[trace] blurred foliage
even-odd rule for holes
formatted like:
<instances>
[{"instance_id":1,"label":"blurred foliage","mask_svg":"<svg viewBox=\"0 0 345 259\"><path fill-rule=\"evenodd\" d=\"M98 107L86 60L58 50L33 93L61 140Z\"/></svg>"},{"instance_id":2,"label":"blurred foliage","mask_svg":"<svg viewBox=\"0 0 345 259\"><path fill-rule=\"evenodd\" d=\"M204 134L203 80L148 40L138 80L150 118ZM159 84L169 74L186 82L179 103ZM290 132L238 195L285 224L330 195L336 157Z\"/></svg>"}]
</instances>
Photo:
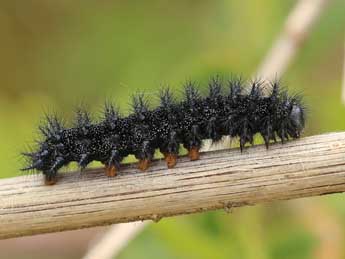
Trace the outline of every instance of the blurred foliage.
<instances>
[{"instance_id":1,"label":"blurred foliage","mask_svg":"<svg viewBox=\"0 0 345 259\"><path fill-rule=\"evenodd\" d=\"M76 105L82 103L88 106L98 119L103 100L113 100L127 113L130 96L138 90L144 90L153 102L160 86L168 84L179 94L183 81L189 78L200 82L202 88L211 75L218 74L226 77L233 73L249 77L255 71L282 27L285 19L296 1L251 1L247 0L237 1L93 1L14 1L0 2L0 90L0 134L1 138L0 155L0 178L18 175L22 162L19 153L29 148L37 134L37 126L44 112L56 111L67 121L71 120ZM147 229L121 254L121 258L313 258L313 250L318 244L316 237L292 215L287 202L270 206L259 206L241 209L230 215L223 212L217 212L167 219ZM345 20L345 5L343 0L334 0L323 14L306 42L282 79L290 89L304 92L309 111L306 135L345 130L345 107L340 104L341 81ZM319 199L338 218L345 216L345 208L340 195Z\"/></svg>"}]
</instances>

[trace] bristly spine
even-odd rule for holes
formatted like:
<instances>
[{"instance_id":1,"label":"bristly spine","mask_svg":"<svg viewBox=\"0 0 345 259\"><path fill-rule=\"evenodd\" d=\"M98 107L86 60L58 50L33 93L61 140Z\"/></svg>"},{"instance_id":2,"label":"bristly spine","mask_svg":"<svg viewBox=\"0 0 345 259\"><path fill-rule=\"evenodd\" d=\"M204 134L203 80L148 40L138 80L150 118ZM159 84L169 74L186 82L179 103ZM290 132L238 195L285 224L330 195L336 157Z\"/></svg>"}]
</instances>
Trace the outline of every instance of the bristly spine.
<instances>
[{"instance_id":1,"label":"bristly spine","mask_svg":"<svg viewBox=\"0 0 345 259\"><path fill-rule=\"evenodd\" d=\"M157 148L164 156L169 169L176 165L181 143L188 151L188 155L191 160L199 159L199 152L204 139L211 139L213 143L220 141L223 136L235 137L239 138L241 152L245 147L247 143L253 144L254 134L260 134L267 148L272 141L276 142L278 137L282 143L290 139L299 138L304 128L306 116L306 111L301 95L288 95L287 91L281 87L278 80L265 85L263 81L255 80L246 85L242 79L234 77L225 83L218 77L212 77L208 84L208 94L204 97L195 82L189 81L185 82L182 101L178 101L168 87L161 89L159 96L159 105L155 108L151 108L147 99L143 94L134 95L132 99L132 113L127 116L122 116L114 105L106 103L101 121L94 123L88 111L84 109L77 109L74 123L72 127L66 128L57 116L46 116L46 123L38 128L43 138L38 142L36 151L23 153L30 164L22 170L35 170L42 171L45 176L46 184L55 184L57 173L60 168L72 162L77 162L82 170L92 161L101 161L105 166L107 176L115 176L120 169L120 164L124 157L133 154L139 161L138 167L142 170L147 170ZM262 90L264 86L270 86L271 92L265 95Z\"/></svg>"}]
</instances>

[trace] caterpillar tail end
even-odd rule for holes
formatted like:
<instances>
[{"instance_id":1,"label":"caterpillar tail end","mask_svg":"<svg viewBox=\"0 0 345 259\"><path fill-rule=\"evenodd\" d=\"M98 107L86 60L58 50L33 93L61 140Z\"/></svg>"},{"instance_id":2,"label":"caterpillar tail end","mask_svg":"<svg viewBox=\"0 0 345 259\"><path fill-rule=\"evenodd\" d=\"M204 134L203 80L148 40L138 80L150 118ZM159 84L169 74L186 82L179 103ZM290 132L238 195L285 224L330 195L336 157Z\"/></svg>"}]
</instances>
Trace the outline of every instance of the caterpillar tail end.
<instances>
[{"instance_id":1,"label":"caterpillar tail end","mask_svg":"<svg viewBox=\"0 0 345 259\"><path fill-rule=\"evenodd\" d=\"M170 169L174 167L175 167L175 166L177 163L177 155L170 153L166 153L165 155L164 153L165 160L168 168Z\"/></svg>"},{"instance_id":2,"label":"caterpillar tail end","mask_svg":"<svg viewBox=\"0 0 345 259\"><path fill-rule=\"evenodd\" d=\"M106 176L111 177L115 177L117 175L118 171L118 170L115 165L109 165L111 166L106 166L105 169Z\"/></svg>"},{"instance_id":3,"label":"caterpillar tail end","mask_svg":"<svg viewBox=\"0 0 345 259\"><path fill-rule=\"evenodd\" d=\"M199 160L200 157L199 148L195 147L191 147L188 151L188 157L189 157L191 161Z\"/></svg>"},{"instance_id":4,"label":"caterpillar tail end","mask_svg":"<svg viewBox=\"0 0 345 259\"><path fill-rule=\"evenodd\" d=\"M141 159L143 160L139 160L138 167L138 169L142 170L140 171L145 171L149 168L150 164L151 161L148 159Z\"/></svg>"}]
</instances>

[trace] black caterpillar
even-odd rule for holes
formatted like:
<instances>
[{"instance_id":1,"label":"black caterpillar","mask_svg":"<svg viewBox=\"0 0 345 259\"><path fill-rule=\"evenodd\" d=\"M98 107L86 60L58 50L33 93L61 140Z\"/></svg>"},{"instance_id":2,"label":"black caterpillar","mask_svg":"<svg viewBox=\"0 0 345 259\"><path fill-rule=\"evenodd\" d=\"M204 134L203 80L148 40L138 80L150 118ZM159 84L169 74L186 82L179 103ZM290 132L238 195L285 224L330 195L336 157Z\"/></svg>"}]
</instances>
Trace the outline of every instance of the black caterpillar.
<instances>
[{"instance_id":1,"label":"black caterpillar","mask_svg":"<svg viewBox=\"0 0 345 259\"><path fill-rule=\"evenodd\" d=\"M223 81L216 77L211 79L208 85L208 96L202 97L195 83L188 81L184 86L184 97L181 101L177 101L169 88L161 90L159 97L161 103L154 109L150 109L146 98L142 94L134 95L132 101L133 113L124 118L115 107L109 103L105 105L103 119L99 122L95 123L91 121L89 113L84 110L77 110L74 126L70 128L65 128L56 116L46 116L46 125L38 127L44 138L40 141L36 152L23 153L29 159L29 166L21 170L29 170L33 169L44 172L46 184L54 184L56 180L57 170L75 160L83 170L91 161L101 161L105 166L107 176L115 176L120 167L121 160L130 154L134 154L139 161L138 166L140 170L146 170L154 156L155 149L159 148L160 152L164 155L168 168L175 167L181 143L188 150L188 154L191 160L197 160L203 139L210 139L214 142L221 140L222 136L239 137L241 152L247 143L253 144L253 136L258 133L262 136L267 149L271 141L276 142L276 136L280 139L282 143L290 138L299 138L305 122L305 109L300 95L289 96L286 90L282 90L278 81L270 83L271 93L264 95L262 82L257 80L250 83L250 86L245 88L242 79L236 78L228 81L226 91L222 89Z\"/></svg>"}]
</instances>

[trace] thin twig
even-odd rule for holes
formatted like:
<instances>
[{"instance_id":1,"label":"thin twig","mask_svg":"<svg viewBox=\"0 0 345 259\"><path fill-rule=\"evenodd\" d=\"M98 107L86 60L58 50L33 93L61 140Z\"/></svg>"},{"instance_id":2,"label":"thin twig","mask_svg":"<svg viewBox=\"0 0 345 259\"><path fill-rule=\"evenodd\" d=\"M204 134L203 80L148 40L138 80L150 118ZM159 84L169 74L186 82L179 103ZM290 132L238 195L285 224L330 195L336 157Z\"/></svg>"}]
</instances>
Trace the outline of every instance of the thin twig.
<instances>
[{"instance_id":1,"label":"thin twig","mask_svg":"<svg viewBox=\"0 0 345 259\"><path fill-rule=\"evenodd\" d=\"M302 225L305 230L313 235L313 239L317 240L317 244L313 249L311 258L318 259L330 259L328 258L337 259L344 258L342 252L344 241L341 216L335 211L331 209L324 203L320 203L319 200L310 200L306 201L302 199L299 199L289 204L290 210Z\"/></svg>"},{"instance_id":2,"label":"thin twig","mask_svg":"<svg viewBox=\"0 0 345 259\"><path fill-rule=\"evenodd\" d=\"M141 222L127 223L113 225L102 237L101 239L96 241L94 245L88 251L88 253L82 259L104 259L113 258L115 254L119 254L137 234L139 234L143 228L147 225L149 221L145 221Z\"/></svg>"},{"instance_id":3,"label":"thin twig","mask_svg":"<svg viewBox=\"0 0 345 259\"><path fill-rule=\"evenodd\" d=\"M301 46L310 33L312 27L315 23L317 21L329 0L300 0L287 18L284 28L273 45L271 49L257 71L257 75L266 79L274 79L281 76L287 68Z\"/></svg>"},{"instance_id":4,"label":"thin twig","mask_svg":"<svg viewBox=\"0 0 345 259\"><path fill-rule=\"evenodd\" d=\"M341 100L344 105L345 105L345 39L344 42L344 63L343 67L344 65L343 70L343 83L342 87Z\"/></svg>"},{"instance_id":5,"label":"thin twig","mask_svg":"<svg viewBox=\"0 0 345 259\"><path fill-rule=\"evenodd\" d=\"M152 167L147 173L141 173L131 165L124 168L121 174L113 178L106 177L102 168L89 170L82 174L74 173L60 174L58 184L54 186L44 186L41 177L31 177L25 176L0 180L0 239L75 229L149 219L157 222L162 218L176 215L194 213L223 208L224 209L273 201L298 198L345 191L345 132L313 136L283 144L273 144L268 151L263 145L249 147L242 154L238 148L234 149L202 153L199 161L190 161L185 157L180 158L175 169L166 169L165 163L159 160L154 162Z\"/></svg>"}]
</instances>

